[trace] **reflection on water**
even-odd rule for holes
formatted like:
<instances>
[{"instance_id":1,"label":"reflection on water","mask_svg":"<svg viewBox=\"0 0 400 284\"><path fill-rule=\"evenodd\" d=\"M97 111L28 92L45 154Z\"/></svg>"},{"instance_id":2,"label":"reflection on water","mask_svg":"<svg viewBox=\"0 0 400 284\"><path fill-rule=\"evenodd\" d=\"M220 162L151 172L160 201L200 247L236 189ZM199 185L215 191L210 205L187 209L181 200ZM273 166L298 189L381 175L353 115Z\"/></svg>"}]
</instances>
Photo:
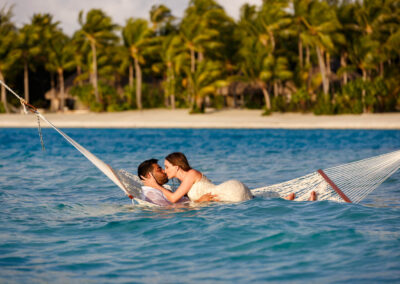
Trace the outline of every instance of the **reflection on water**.
<instances>
[{"instance_id":1,"label":"reflection on water","mask_svg":"<svg viewBox=\"0 0 400 284\"><path fill-rule=\"evenodd\" d=\"M238 204L209 204L197 206L162 208L133 206L129 198L79 153L51 129L43 129L46 151L42 153L36 129L0 129L0 282L205 282L377 282L398 282L400 273L399 235L400 173L396 173L358 205L329 202L294 202L270 197L258 198ZM140 129L66 129L66 133L116 169L125 169L135 174L139 163L146 159L157 158L163 165L163 158L172 151L182 151L187 155L192 166L201 171L216 184L234 178L253 188L285 181L310 173L320 168L326 168L400 149L400 131L334 130L290 130Z\"/></svg>"}]
</instances>

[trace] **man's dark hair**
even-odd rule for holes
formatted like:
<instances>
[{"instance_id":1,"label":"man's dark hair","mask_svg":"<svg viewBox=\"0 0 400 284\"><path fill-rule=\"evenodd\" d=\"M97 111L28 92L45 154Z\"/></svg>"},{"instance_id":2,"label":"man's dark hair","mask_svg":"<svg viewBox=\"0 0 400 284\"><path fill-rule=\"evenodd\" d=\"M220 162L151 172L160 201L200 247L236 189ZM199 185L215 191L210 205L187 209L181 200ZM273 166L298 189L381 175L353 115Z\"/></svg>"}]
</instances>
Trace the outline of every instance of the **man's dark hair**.
<instances>
[{"instance_id":1,"label":"man's dark hair","mask_svg":"<svg viewBox=\"0 0 400 284\"><path fill-rule=\"evenodd\" d=\"M141 180L143 175L144 176L145 176L153 170L153 165L158 163L158 160L156 159L148 159L150 160L146 160L143 162L138 166L138 175Z\"/></svg>"}]
</instances>

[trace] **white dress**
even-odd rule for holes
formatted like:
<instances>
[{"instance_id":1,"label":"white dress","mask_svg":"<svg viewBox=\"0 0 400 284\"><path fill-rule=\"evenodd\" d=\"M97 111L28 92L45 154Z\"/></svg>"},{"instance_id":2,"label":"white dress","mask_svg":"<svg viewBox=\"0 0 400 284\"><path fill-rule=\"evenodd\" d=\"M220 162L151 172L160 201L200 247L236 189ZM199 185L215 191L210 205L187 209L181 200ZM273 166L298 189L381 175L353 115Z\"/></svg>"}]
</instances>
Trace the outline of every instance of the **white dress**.
<instances>
[{"instance_id":1,"label":"white dress","mask_svg":"<svg viewBox=\"0 0 400 284\"><path fill-rule=\"evenodd\" d=\"M190 200L197 200L203 195L209 193L216 195L219 201L230 202L237 202L249 200L253 198L253 196L247 186L239 181L235 180L230 180L223 183L219 185L215 185L207 178L203 175L201 179L195 183L193 185L187 194Z\"/></svg>"}]
</instances>

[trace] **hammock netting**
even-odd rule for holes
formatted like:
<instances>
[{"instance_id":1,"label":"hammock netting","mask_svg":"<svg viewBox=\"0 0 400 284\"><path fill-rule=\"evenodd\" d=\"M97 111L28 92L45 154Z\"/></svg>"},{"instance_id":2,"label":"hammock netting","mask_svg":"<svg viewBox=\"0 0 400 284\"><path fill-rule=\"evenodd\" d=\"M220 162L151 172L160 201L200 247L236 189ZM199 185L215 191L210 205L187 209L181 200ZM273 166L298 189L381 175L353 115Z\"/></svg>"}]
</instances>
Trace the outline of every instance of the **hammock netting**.
<instances>
[{"instance_id":1,"label":"hammock netting","mask_svg":"<svg viewBox=\"0 0 400 284\"><path fill-rule=\"evenodd\" d=\"M347 202L358 203L374 190L400 168L400 150L393 152L337 166L323 170L319 170L313 173L285 182L251 190L254 196L267 197L284 197L291 193L295 193L295 201L304 201L308 199L312 191L316 191L318 200L329 200L339 202ZM27 107L39 118L45 121L79 151L91 162L131 198L135 203L150 205L150 203L142 200L141 180L136 176L124 170L116 171L82 146L56 127L49 121L35 108L26 102L6 85L1 80L0 83L4 86L21 101L23 108ZM39 123L39 133L41 133Z\"/></svg>"},{"instance_id":2,"label":"hammock netting","mask_svg":"<svg viewBox=\"0 0 400 284\"><path fill-rule=\"evenodd\" d=\"M295 201L304 201L308 199L312 191L316 191L318 200L329 200L339 202L347 202L358 203L375 189L400 168L400 150L390 153L345 164L323 170L319 170L313 173L285 182L250 190L257 197L283 197L294 192L296 196ZM141 180L136 176L124 170L115 171L109 166L63 132L57 128L42 115L38 114L40 118L44 120L70 143L129 196L133 200L140 204L150 204L142 199Z\"/></svg>"},{"instance_id":3,"label":"hammock netting","mask_svg":"<svg viewBox=\"0 0 400 284\"><path fill-rule=\"evenodd\" d=\"M308 200L311 191L316 191L318 200L330 200L338 202L347 202L358 203L374 190L396 171L400 168L400 151L395 151L390 153L345 164L322 170L285 182L251 190L255 196L285 196L293 192L297 195L295 200L302 201Z\"/></svg>"}]
</instances>

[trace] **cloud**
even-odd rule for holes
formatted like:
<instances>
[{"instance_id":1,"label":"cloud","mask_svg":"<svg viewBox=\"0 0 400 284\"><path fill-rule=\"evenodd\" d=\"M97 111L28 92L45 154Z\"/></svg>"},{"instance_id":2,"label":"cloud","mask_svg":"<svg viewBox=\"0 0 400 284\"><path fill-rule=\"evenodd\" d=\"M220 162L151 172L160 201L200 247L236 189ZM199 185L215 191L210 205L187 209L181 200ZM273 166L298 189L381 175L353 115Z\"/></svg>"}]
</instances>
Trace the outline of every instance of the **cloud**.
<instances>
[{"instance_id":1,"label":"cloud","mask_svg":"<svg viewBox=\"0 0 400 284\"><path fill-rule=\"evenodd\" d=\"M14 15L13 20L19 27L26 23L29 23L32 16L36 13L49 13L53 15L55 21L59 21L64 32L70 35L79 28L78 19L79 11L84 10L85 13L93 8L99 8L106 12L118 25L124 25L126 20L131 17L138 18L144 18L149 19L149 11L153 5L164 4L172 10L173 15L179 18L183 16L184 10L188 7L189 0L97 0L13 0L6 2L6 6L14 5ZM239 16L239 9L245 3L260 5L263 0L219 0L218 3L225 8L226 12L236 20Z\"/></svg>"}]
</instances>

